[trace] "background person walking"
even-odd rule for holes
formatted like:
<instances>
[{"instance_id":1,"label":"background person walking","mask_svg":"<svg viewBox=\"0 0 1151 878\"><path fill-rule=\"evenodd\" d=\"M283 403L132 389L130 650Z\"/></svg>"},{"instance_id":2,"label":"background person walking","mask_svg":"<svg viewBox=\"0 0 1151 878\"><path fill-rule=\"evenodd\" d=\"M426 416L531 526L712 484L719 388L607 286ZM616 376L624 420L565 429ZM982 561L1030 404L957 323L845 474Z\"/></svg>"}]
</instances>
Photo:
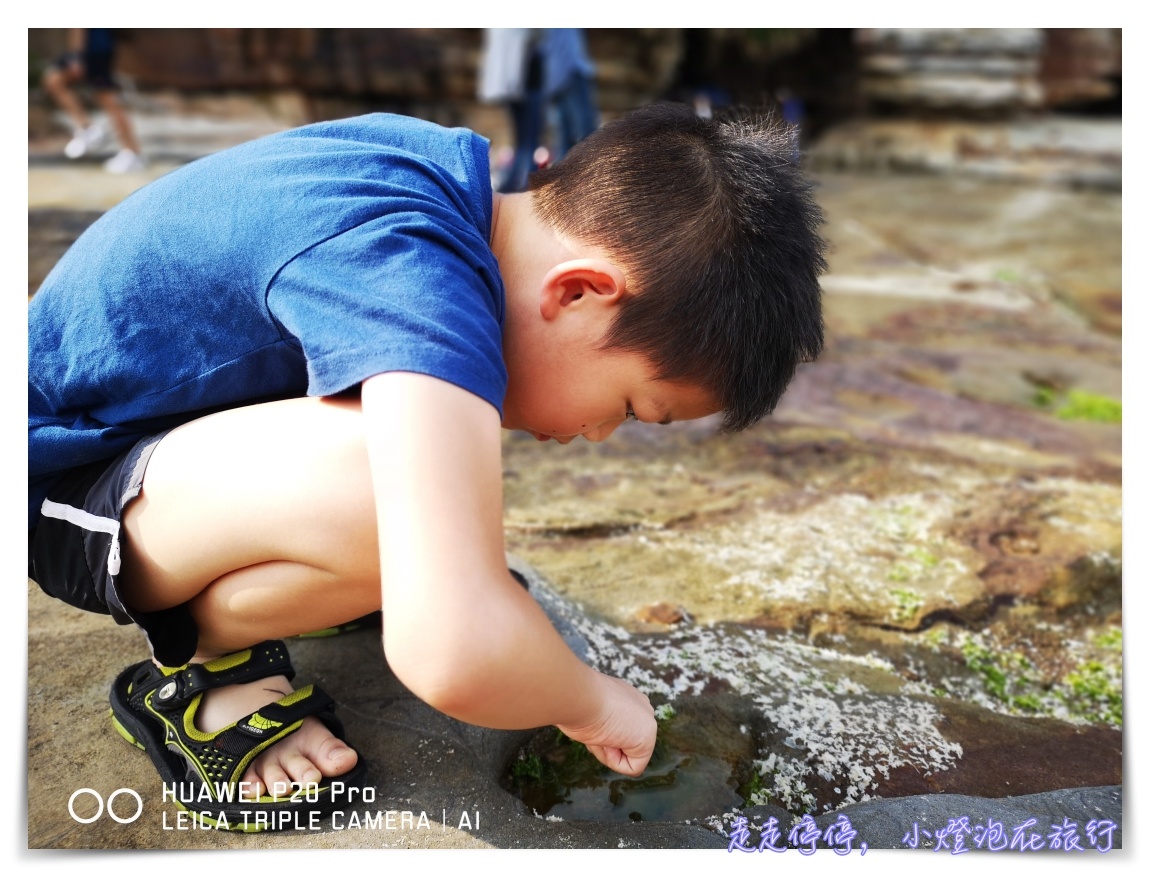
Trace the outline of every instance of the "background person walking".
<instances>
[{"instance_id":1,"label":"background person walking","mask_svg":"<svg viewBox=\"0 0 1151 878\"><path fill-rule=\"evenodd\" d=\"M103 164L105 169L116 174L143 169L146 165L134 128L120 97L119 88L112 76L115 45L114 29L69 28L68 51L59 57L44 73L43 86L57 105L69 118L73 126L73 136L63 150L69 159L77 159L107 146L109 133L101 123L93 121L75 88L84 84L92 91L93 99L111 121L120 150Z\"/></svg>"}]
</instances>

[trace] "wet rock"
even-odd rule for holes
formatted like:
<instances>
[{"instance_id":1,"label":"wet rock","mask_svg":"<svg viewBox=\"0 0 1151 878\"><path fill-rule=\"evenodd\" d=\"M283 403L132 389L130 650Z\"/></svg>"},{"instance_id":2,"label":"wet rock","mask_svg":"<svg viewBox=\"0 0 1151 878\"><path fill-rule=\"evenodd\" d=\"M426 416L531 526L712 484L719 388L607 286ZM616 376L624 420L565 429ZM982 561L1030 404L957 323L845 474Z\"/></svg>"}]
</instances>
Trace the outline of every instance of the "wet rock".
<instances>
[{"instance_id":1,"label":"wet rock","mask_svg":"<svg viewBox=\"0 0 1151 878\"><path fill-rule=\"evenodd\" d=\"M811 485L782 494L773 478L767 496L751 499L721 516L701 516L673 525L614 534L514 540L565 589L578 589L581 599L596 612L626 625L629 600L639 601L653 579L672 602L700 621L753 620L782 629L801 628L817 617L838 616L872 624L918 629L927 617L943 612L977 623L1004 594L1019 599L1035 597L1060 606L1108 591L1115 600L1121 530L1118 487L1060 477L1022 479L957 461L904 452L903 464L916 460L918 475L901 485L890 480L886 463L861 453L847 481L828 471L821 476L833 483L814 495Z\"/></svg>"},{"instance_id":2,"label":"wet rock","mask_svg":"<svg viewBox=\"0 0 1151 878\"><path fill-rule=\"evenodd\" d=\"M1122 783L1122 732L1107 727L1074 725L1050 719L989 715L986 710L962 703L940 705L944 718L939 729L946 739L962 748L962 758L946 771L938 774L921 774L908 767L894 769L876 792L881 798L894 798L930 792L962 792L967 795L995 798L1041 792L1063 788L1117 785Z\"/></svg>"},{"instance_id":3,"label":"wet rock","mask_svg":"<svg viewBox=\"0 0 1151 878\"><path fill-rule=\"evenodd\" d=\"M1021 849L1015 832L1021 828L1020 837L1039 846L1035 850L1049 850L1061 855L1082 849L1085 855L1122 849L1122 788L1115 786L1063 789L1046 793L990 799L961 795L921 795L849 806L834 814L815 818L816 825L825 831L843 814L857 833L855 851L863 840L873 849L919 849L951 852L956 850L957 836L963 836L962 849L1000 851Z\"/></svg>"},{"instance_id":4,"label":"wet rock","mask_svg":"<svg viewBox=\"0 0 1151 878\"><path fill-rule=\"evenodd\" d=\"M995 798L1069 787L1119 785L1122 780L1122 733L1115 728L1005 712L933 694L937 687L927 678L914 681L876 653L817 647L798 640L731 625L687 629L666 634L636 634L584 618L574 606L542 588L536 593L551 615L579 628L589 645L589 660L603 671L626 678L650 695L662 717L657 754L638 787L659 798L644 805L613 788L604 772L576 744L547 735L519 757L536 766L532 784L524 782L513 765L510 784L541 814L609 820L682 819L685 810L738 796L734 806L770 804L799 815L836 810L853 803L931 793L950 793ZM988 651L972 669L988 672Z\"/></svg>"},{"instance_id":5,"label":"wet rock","mask_svg":"<svg viewBox=\"0 0 1151 878\"><path fill-rule=\"evenodd\" d=\"M618 823L690 823L703 815L720 814L743 805L746 793L746 767L755 756L755 741L747 731L754 714L747 703L728 692L682 703L680 711L661 710L657 746L648 766L639 778L622 777L604 769L585 748L548 729L523 746L505 776L505 786L539 815L550 820L593 820Z\"/></svg>"},{"instance_id":6,"label":"wet rock","mask_svg":"<svg viewBox=\"0 0 1151 878\"><path fill-rule=\"evenodd\" d=\"M1045 33L1039 29L861 29L855 32L855 41L860 50L861 91L875 103L915 110L947 108L952 114L1039 107L1044 96L1038 80Z\"/></svg>"},{"instance_id":7,"label":"wet rock","mask_svg":"<svg viewBox=\"0 0 1151 878\"><path fill-rule=\"evenodd\" d=\"M1100 193L996 187L967 180L832 178L820 191L837 245L827 283L828 350L801 370L772 418L737 436L718 436L696 425L627 425L605 446L572 445L559 452L508 436L508 544L542 571L560 595L590 617L579 625L600 667L625 676L673 709L735 694L756 710L744 723L755 753L733 780L751 807L759 800L797 815L938 793L991 797L1121 783L1121 424L1062 415L1073 390L1116 401L1121 395L1121 348L1097 302L1117 275L1118 201ZM694 624L669 631L648 621L652 596L691 615ZM897 220L870 216L868 206L883 199L908 199ZM1072 277L1089 279L1072 309L1060 292ZM566 527L563 518L582 498L589 502Z\"/></svg>"},{"instance_id":8,"label":"wet rock","mask_svg":"<svg viewBox=\"0 0 1151 878\"><path fill-rule=\"evenodd\" d=\"M1020 122L890 119L865 119L845 122L821 134L810 153L812 166L822 171L896 171L1003 182L1076 187L1118 192L1122 185L1120 123L1116 120L1039 120ZM1010 83L971 92L984 106L1013 101L1034 101L1040 94L1034 86L1021 89ZM956 93L941 87L933 100L952 101ZM914 93L899 93L890 85L888 99L914 98Z\"/></svg>"}]
</instances>

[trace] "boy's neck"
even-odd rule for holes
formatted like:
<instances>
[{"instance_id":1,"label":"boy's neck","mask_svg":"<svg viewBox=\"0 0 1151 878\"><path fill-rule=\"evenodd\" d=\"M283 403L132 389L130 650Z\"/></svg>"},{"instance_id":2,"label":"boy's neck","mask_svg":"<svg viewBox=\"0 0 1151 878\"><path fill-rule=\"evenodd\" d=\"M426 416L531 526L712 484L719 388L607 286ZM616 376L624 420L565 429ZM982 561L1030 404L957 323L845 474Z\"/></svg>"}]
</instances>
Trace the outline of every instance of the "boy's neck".
<instances>
[{"instance_id":1,"label":"boy's neck","mask_svg":"<svg viewBox=\"0 0 1151 878\"><path fill-rule=\"evenodd\" d=\"M506 194L494 193L493 200L492 223L489 244L500 265L502 275L506 272L505 262L508 268L519 261L517 242L517 238L523 235L535 218L532 211L530 194L526 193Z\"/></svg>"},{"instance_id":2,"label":"boy's neck","mask_svg":"<svg viewBox=\"0 0 1151 878\"><path fill-rule=\"evenodd\" d=\"M525 297L532 297L537 294L542 277L555 265L578 255L549 226L540 220L534 210L531 193L497 194L493 198L493 213L490 246L498 262L509 309L518 306Z\"/></svg>"}]
</instances>

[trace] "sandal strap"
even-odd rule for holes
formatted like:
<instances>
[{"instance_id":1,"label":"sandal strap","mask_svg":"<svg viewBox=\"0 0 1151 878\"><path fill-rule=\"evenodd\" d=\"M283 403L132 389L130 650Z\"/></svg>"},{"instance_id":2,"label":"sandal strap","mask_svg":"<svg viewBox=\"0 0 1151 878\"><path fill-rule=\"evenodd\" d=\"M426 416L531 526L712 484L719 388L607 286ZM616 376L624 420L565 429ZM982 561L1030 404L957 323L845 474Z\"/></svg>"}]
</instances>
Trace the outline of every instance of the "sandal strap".
<instances>
[{"instance_id":1,"label":"sandal strap","mask_svg":"<svg viewBox=\"0 0 1151 878\"><path fill-rule=\"evenodd\" d=\"M216 738L214 744L216 750L240 758L259 745L265 745L289 733L290 727L308 717L333 711L335 707L334 699L316 685L309 685L291 693L278 701L263 707L224 730Z\"/></svg>"},{"instance_id":2,"label":"sandal strap","mask_svg":"<svg viewBox=\"0 0 1151 878\"><path fill-rule=\"evenodd\" d=\"M281 640L269 640L233 654L220 657L201 664L191 664L165 675L165 679L155 690L153 701L156 707L165 710L182 707L190 703L195 696L210 689L267 678L271 676L284 675L290 680L295 675L286 646Z\"/></svg>"},{"instance_id":3,"label":"sandal strap","mask_svg":"<svg viewBox=\"0 0 1151 878\"><path fill-rule=\"evenodd\" d=\"M256 798L247 797L240 782L258 755L301 729L308 718L313 716L343 741L344 727L334 713L334 699L316 685L304 686L214 732L203 732L196 723L204 690L279 674L294 676L282 641L270 641L199 666L161 668L147 660L126 668L113 684L111 696L112 716L120 735L148 752L164 783L172 786L179 806L190 809L205 801L214 803L231 828L243 822L247 830L247 814L304 809L329 811L340 800L333 784L355 777L357 787L364 772L363 759L349 772L319 781L318 792L329 791L325 805L297 801L295 784L291 796L270 789Z\"/></svg>"},{"instance_id":4,"label":"sandal strap","mask_svg":"<svg viewBox=\"0 0 1151 878\"><path fill-rule=\"evenodd\" d=\"M289 693L275 702L263 706L216 733L205 733L196 728L195 717L199 707L199 696L209 690L283 674L289 678L295 676L283 641L265 641L248 649L204 663L190 665L177 669L151 669L162 676L135 692L136 703L162 723L167 746L183 754L187 764L189 779L199 779L211 788L220 783L230 785L238 781L254 757L271 745L297 731L306 717L314 716L342 738L343 726L335 716L335 700L316 685L308 685Z\"/></svg>"}]
</instances>

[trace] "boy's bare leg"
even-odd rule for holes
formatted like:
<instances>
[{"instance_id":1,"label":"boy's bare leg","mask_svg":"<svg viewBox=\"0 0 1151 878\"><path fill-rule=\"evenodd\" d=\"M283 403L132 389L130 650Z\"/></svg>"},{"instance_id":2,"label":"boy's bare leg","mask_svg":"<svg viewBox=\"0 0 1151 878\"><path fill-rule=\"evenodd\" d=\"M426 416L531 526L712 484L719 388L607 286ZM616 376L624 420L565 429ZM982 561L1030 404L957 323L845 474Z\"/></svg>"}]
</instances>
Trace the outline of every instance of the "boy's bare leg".
<instances>
[{"instance_id":1,"label":"boy's bare leg","mask_svg":"<svg viewBox=\"0 0 1151 878\"><path fill-rule=\"evenodd\" d=\"M378 543L374 500L358 400L297 399L226 411L181 426L163 439L152 454L140 496L126 507L122 527L122 579L125 601L137 610L152 611L188 602L200 633L197 662L242 649L265 639L287 637L348 621L381 607ZM317 720L308 719L303 728L257 758L244 780L268 786L278 781L309 782L349 771L359 757ZM292 691L286 677L277 677L207 692L197 722L211 732Z\"/></svg>"}]
</instances>

